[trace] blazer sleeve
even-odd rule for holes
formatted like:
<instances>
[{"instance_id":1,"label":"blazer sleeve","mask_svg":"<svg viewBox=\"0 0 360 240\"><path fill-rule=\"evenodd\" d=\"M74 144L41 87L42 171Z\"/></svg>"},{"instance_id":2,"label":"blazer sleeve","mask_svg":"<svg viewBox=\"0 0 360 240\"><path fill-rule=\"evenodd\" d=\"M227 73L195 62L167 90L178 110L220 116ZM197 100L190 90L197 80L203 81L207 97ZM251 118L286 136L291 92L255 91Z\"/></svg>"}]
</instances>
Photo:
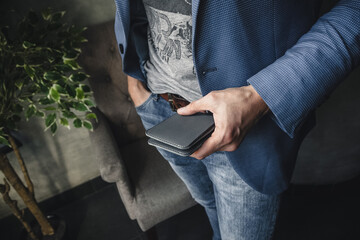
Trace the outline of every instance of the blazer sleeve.
<instances>
[{"instance_id":1,"label":"blazer sleeve","mask_svg":"<svg viewBox=\"0 0 360 240\"><path fill-rule=\"evenodd\" d=\"M329 12L321 17L313 26L308 33L304 34L295 45L291 48L280 58L247 80L255 89L264 100L272 112L273 118L280 128L293 138L297 130L308 114L321 104L334 89L360 62L360 0L342 0Z\"/></svg>"}]
</instances>

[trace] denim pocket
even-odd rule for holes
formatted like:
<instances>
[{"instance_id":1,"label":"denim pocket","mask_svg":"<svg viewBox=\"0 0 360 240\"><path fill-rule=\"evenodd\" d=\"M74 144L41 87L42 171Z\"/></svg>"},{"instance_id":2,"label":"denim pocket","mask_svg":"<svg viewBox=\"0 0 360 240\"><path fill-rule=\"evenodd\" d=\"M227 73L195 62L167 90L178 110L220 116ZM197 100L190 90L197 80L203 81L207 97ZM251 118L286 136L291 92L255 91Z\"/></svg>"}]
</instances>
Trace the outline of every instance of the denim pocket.
<instances>
[{"instance_id":1,"label":"denim pocket","mask_svg":"<svg viewBox=\"0 0 360 240\"><path fill-rule=\"evenodd\" d=\"M146 130L157 124L161 122L172 115L173 114L167 102L158 95L157 94L151 93L150 97L142 104L139 106L135 108L138 115L139 115Z\"/></svg>"},{"instance_id":2,"label":"denim pocket","mask_svg":"<svg viewBox=\"0 0 360 240\"><path fill-rule=\"evenodd\" d=\"M149 103L150 102L154 99L155 96L156 98L156 94L152 93L151 93L149 97L140 105L135 107L135 108L137 112L141 111L146 108L146 107Z\"/></svg>"}]
</instances>

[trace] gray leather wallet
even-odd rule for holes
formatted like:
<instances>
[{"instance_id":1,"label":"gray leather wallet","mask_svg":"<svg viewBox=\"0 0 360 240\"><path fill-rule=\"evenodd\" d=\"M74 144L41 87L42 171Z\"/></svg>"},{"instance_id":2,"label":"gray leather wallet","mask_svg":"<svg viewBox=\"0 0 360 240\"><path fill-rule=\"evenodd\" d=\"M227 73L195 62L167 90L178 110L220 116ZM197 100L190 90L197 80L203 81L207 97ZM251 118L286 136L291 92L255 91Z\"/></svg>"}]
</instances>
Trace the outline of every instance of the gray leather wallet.
<instances>
[{"instance_id":1,"label":"gray leather wallet","mask_svg":"<svg viewBox=\"0 0 360 240\"><path fill-rule=\"evenodd\" d=\"M148 142L149 144L166 150L181 156L188 156L195 152L202 144L211 134L214 130L215 125L214 120L212 114L205 114L199 113L197 114L188 116L184 116L176 114L148 130L146 131L146 135L150 138Z\"/></svg>"}]
</instances>

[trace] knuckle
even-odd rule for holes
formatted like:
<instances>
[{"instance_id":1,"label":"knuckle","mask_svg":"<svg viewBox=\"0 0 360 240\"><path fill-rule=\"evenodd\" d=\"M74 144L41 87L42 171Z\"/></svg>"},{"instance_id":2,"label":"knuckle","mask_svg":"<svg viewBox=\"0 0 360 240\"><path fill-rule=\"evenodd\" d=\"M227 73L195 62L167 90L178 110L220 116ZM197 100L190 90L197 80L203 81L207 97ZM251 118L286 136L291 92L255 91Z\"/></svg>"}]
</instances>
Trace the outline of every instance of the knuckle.
<instances>
[{"instance_id":1,"label":"knuckle","mask_svg":"<svg viewBox=\"0 0 360 240\"><path fill-rule=\"evenodd\" d=\"M225 144L229 144L233 141L234 135L232 131L226 131L223 136L223 143Z\"/></svg>"},{"instance_id":2,"label":"knuckle","mask_svg":"<svg viewBox=\"0 0 360 240\"><path fill-rule=\"evenodd\" d=\"M199 101L195 101L191 102L188 106L191 108L189 109L196 109L199 105Z\"/></svg>"},{"instance_id":3,"label":"knuckle","mask_svg":"<svg viewBox=\"0 0 360 240\"><path fill-rule=\"evenodd\" d=\"M202 160L203 159L202 155L196 154L194 154L191 156L198 160Z\"/></svg>"},{"instance_id":4,"label":"knuckle","mask_svg":"<svg viewBox=\"0 0 360 240\"><path fill-rule=\"evenodd\" d=\"M216 95L217 95L215 91L210 92L208 95L207 95L210 101L216 101Z\"/></svg>"},{"instance_id":5,"label":"knuckle","mask_svg":"<svg viewBox=\"0 0 360 240\"><path fill-rule=\"evenodd\" d=\"M185 108L188 110L193 110L194 108L195 102L192 102L188 104Z\"/></svg>"},{"instance_id":6,"label":"knuckle","mask_svg":"<svg viewBox=\"0 0 360 240\"><path fill-rule=\"evenodd\" d=\"M232 152L236 150L237 148L238 147L234 144L232 144L228 146L227 150L230 152Z\"/></svg>"}]
</instances>

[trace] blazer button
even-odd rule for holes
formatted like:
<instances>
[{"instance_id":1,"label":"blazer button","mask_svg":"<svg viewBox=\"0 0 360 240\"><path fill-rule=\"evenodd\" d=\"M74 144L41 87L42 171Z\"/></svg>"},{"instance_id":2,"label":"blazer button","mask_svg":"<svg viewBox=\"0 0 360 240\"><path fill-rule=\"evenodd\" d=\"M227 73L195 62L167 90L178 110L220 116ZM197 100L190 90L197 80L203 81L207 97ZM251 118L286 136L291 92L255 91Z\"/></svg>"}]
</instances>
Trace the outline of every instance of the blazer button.
<instances>
[{"instance_id":1,"label":"blazer button","mask_svg":"<svg viewBox=\"0 0 360 240\"><path fill-rule=\"evenodd\" d=\"M120 43L119 46L120 53L123 54L124 52L124 48L123 44Z\"/></svg>"}]
</instances>

